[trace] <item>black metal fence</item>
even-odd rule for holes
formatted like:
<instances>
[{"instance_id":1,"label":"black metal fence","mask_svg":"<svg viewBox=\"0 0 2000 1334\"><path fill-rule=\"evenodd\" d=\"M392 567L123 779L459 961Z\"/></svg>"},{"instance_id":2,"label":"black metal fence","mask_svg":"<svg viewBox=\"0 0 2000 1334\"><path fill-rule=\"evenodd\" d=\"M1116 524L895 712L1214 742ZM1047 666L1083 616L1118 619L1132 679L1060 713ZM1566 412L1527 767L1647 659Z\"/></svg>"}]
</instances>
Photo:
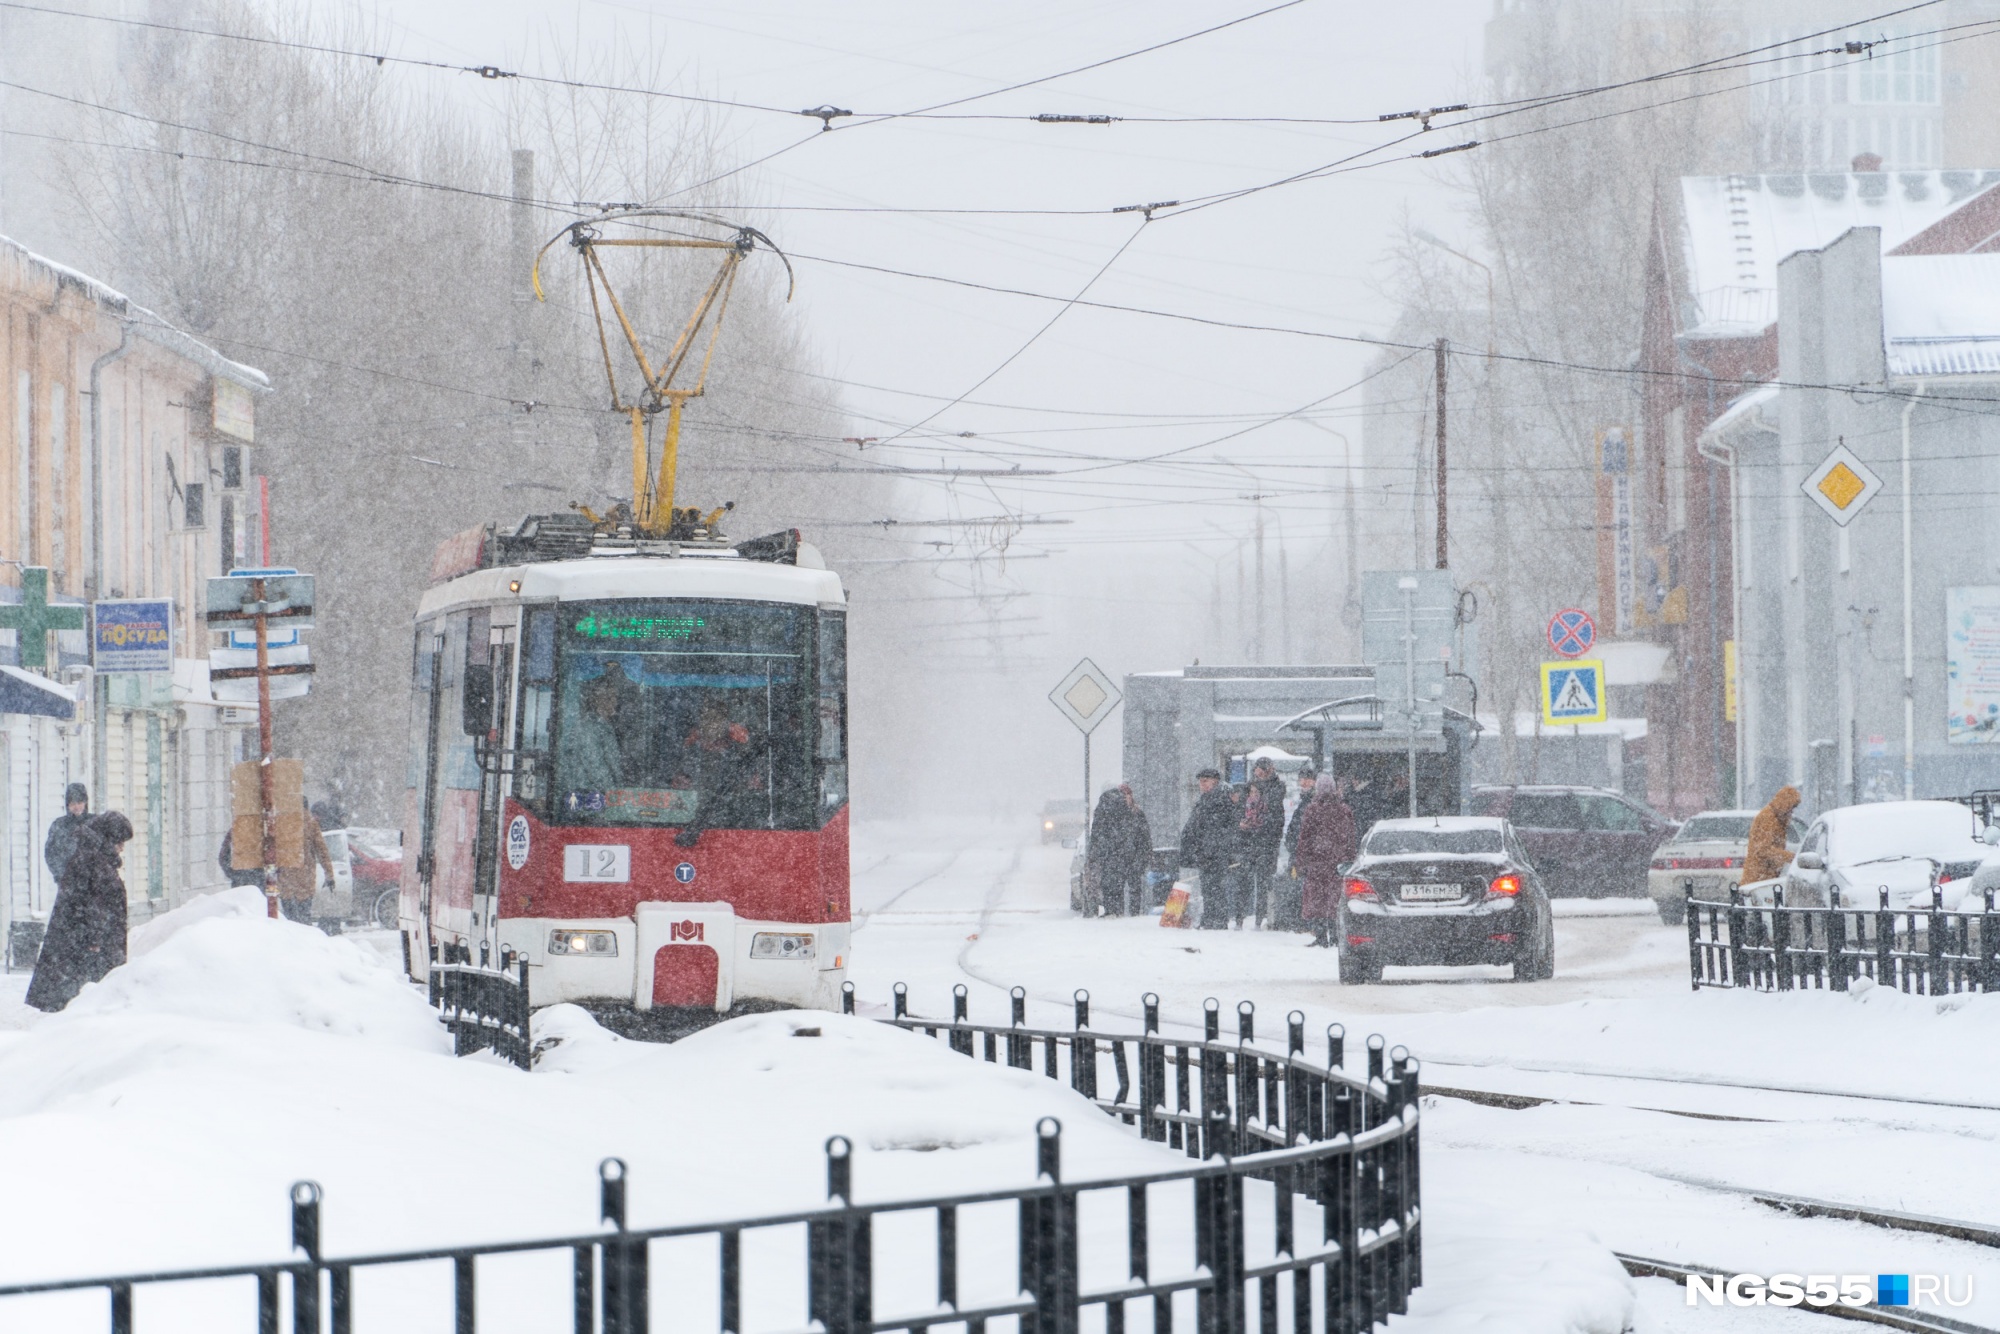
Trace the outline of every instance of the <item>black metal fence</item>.
<instances>
[{"instance_id":1,"label":"black metal fence","mask_svg":"<svg viewBox=\"0 0 2000 1334\"><path fill-rule=\"evenodd\" d=\"M1877 907L1841 904L1829 907L1787 907L1779 888L1773 906L1745 903L1740 888L1732 888L1727 903L1696 901L1691 885L1685 889L1692 986L1778 991L1812 989L1846 990L1859 977L1906 992L1931 995L1970 991L2000 991L2000 922L1992 890L1986 890L1981 908L1948 912L1942 907L1942 891L1934 885L1930 907L1890 909L1888 890L1882 889Z\"/></svg>"},{"instance_id":2,"label":"black metal fence","mask_svg":"<svg viewBox=\"0 0 2000 1334\"><path fill-rule=\"evenodd\" d=\"M320 1252L320 1187L307 1181L292 1187L292 1257L290 1261L0 1286L0 1327L14 1299L93 1289L107 1293L112 1334L133 1334L136 1291L199 1280L241 1284L258 1334L353 1334L358 1275L393 1266L430 1264L450 1267L452 1331L476 1334L480 1262L535 1252L567 1253L569 1278L562 1300L576 1334L648 1334L652 1296L650 1244L671 1239L710 1244L719 1334L742 1334L745 1287L760 1293L803 1280L803 1317L826 1334L928 1333L938 1327L987 1334L993 1322L1020 1334L1078 1334L1087 1311L1101 1310L1106 1334L1126 1334L1128 1319L1159 1334L1358 1334L1403 1311L1422 1274L1416 1061L1371 1036L1365 1076L1345 1072L1340 1026L1329 1029L1326 1066L1305 1057L1302 1015L1292 1014L1283 1054L1254 1045L1252 1008L1239 1006L1236 1040L1220 1038L1218 1005L1208 1001L1203 1038L1162 1036L1156 997L1145 998L1145 1032L1116 1033L1090 1028L1087 996L1078 992L1075 1030L1030 1029L1018 989L1009 1026L971 1025L960 987L951 1021L912 1017L898 986L893 1024L943 1037L957 1052L1030 1070L1040 1066L1149 1138L1185 1148L1190 1165L1117 1178L1066 1179L1057 1120L1038 1123L1033 1184L1009 1189L887 1202L855 1202L852 1144L839 1135L826 1142L827 1204L779 1215L651 1229L628 1226L625 1163L611 1158L599 1166L602 1232L529 1241L334 1258ZM933 1271L936 1291L906 1310L883 1309L881 1276ZM786 1229L804 1233L803 1275L782 1248L755 1246L746 1262L745 1236ZM1126 1278L1086 1289L1084 1271L1101 1267L1110 1248ZM1245 1189L1255 1183L1272 1208L1270 1228L1255 1227ZM929 1217L914 1251L908 1226L875 1227L885 1215ZM973 1211L975 1244L961 1251L961 1215ZM704 1300L681 1284L673 1296L683 1310ZM1118 1087L1108 1099L1099 1090L1107 1063ZM994 1209L1011 1215L996 1235Z\"/></svg>"},{"instance_id":3,"label":"black metal fence","mask_svg":"<svg viewBox=\"0 0 2000 1334\"><path fill-rule=\"evenodd\" d=\"M525 1071L532 1067L531 1012L528 957L504 949L498 968L491 966L487 946L482 942L480 963L472 963L469 950L461 945L440 946L433 942L428 977L429 1001L453 1036L457 1056L488 1048Z\"/></svg>"}]
</instances>

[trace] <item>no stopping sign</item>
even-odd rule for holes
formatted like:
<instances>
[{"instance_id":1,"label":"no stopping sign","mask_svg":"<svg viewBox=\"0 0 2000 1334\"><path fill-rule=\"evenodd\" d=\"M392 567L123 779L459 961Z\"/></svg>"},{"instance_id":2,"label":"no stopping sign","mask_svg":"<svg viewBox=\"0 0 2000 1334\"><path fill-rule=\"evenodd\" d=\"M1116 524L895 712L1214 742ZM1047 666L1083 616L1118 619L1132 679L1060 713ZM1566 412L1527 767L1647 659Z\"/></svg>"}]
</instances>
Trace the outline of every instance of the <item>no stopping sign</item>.
<instances>
[{"instance_id":1,"label":"no stopping sign","mask_svg":"<svg viewBox=\"0 0 2000 1334\"><path fill-rule=\"evenodd\" d=\"M1554 653L1566 658L1576 658L1589 651L1595 642L1595 627L1593 618L1585 611L1574 607L1558 611L1550 620L1547 631L1547 640Z\"/></svg>"}]
</instances>

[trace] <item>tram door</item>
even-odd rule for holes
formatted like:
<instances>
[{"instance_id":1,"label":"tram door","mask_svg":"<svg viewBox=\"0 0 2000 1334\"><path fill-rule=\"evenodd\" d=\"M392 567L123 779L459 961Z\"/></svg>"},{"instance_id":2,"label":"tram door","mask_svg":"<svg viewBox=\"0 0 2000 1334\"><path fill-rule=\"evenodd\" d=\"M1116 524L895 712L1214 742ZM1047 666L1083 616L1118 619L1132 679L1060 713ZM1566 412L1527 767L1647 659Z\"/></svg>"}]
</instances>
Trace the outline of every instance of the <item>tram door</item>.
<instances>
[{"instance_id":1,"label":"tram door","mask_svg":"<svg viewBox=\"0 0 2000 1334\"><path fill-rule=\"evenodd\" d=\"M482 940L491 941L496 957L501 823L505 777L510 756L501 739L509 735L507 711L511 699L515 628L494 626L487 631L483 663L476 663L468 652L467 685L464 693L465 731L475 737L480 776L473 901L474 925Z\"/></svg>"}]
</instances>

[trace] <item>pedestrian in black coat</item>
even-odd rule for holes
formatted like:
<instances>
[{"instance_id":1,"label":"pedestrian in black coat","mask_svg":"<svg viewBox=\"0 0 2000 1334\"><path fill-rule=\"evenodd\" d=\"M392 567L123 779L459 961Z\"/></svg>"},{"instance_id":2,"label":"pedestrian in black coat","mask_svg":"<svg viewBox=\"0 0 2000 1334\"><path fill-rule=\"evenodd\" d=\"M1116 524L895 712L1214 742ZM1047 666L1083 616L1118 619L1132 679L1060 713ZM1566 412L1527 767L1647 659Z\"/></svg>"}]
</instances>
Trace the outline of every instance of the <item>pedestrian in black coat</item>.
<instances>
[{"instance_id":1,"label":"pedestrian in black coat","mask_svg":"<svg viewBox=\"0 0 2000 1334\"><path fill-rule=\"evenodd\" d=\"M1179 865L1193 867L1199 872L1203 903L1201 928L1222 929L1227 925L1229 869L1236 852L1238 813L1217 769L1207 768L1197 774L1199 797L1180 834Z\"/></svg>"},{"instance_id":2,"label":"pedestrian in black coat","mask_svg":"<svg viewBox=\"0 0 2000 1334\"><path fill-rule=\"evenodd\" d=\"M66 866L75 848L78 834L88 817L88 790L82 783L70 783L65 794L66 812L51 823L45 840L44 861L59 888L63 880Z\"/></svg>"},{"instance_id":3,"label":"pedestrian in black coat","mask_svg":"<svg viewBox=\"0 0 2000 1334\"><path fill-rule=\"evenodd\" d=\"M1273 762L1262 757L1253 765L1240 823L1242 865L1235 914L1239 921L1247 913L1253 924L1267 920L1271 914L1268 897L1284 833L1286 787Z\"/></svg>"},{"instance_id":4,"label":"pedestrian in black coat","mask_svg":"<svg viewBox=\"0 0 2000 1334\"><path fill-rule=\"evenodd\" d=\"M86 984L99 980L126 961L127 920L126 889L119 872L122 845L131 839L134 830L125 816L113 810L89 817L78 831L75 848L69 859L26 998L28 1004L51 1013L63 1009Z\"/></svg>"},{"instance_id":5,"label":"pedestrian in black coat","mask_svg":"<svg viewBox=\"0 0 2000 1334\"><path fill-rule=\"evenodd\" d=\"M1093 912L1100 907L1109 915L1128 915L1143 910L1144 875L1152 852L1150 826L1136 802L1129 784L1121 784L1102 793L1092 818L1087 845L1086 884L1088 888L1087 905Z\"/></svg>"}]
</instances>

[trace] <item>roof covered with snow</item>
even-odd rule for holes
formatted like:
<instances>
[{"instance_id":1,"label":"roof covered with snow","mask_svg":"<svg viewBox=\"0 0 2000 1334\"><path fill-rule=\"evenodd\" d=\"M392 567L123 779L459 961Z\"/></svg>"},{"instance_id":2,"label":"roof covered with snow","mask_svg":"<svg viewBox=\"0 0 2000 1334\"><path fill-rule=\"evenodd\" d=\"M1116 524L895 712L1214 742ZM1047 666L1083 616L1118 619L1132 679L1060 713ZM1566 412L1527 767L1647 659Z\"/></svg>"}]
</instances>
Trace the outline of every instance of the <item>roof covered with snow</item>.
<instances>
[{"instance_id":1,"label":"roof covered with snow","mask_svg":"<svg viewBox=\"0 0 2000 1334\"><path fill-rule=\"evenodd\" d=\"M2000 374L2000 254L1885 256L1882 266L1883 322L1889 374L1904 376Z\"/></svg>"},{"instance_id":2,"label":"roof covered with snow","mask_svg":"<svg viewBox=\"0 0 2000 1334\"><path fill-rule=\"evenodd\" d=\"M213 377L228 380L260 394L271 389L269 378L258 369L235 362L103 282L35 253L6 237L0 235L0 267L52 282L58 290L70 288L129 326L134 336L152 343L196 365Z\"/></svg>"},{"instance_id":3,"label":"roof covered with snow","mask_svg":"<svg viewBox=\"0 0 2000 1334\"><path fill-rule=\"evenodd\" d=\"M1879 226L1885 252L1902 244L2000 182L2000 171L1943 170L1914 172L1741 175L1681 178L1687 287L1693 305L1682 333L1694 337L1736 337L1756 334L1773 323L1777 315L1777 264L1795 252L1823 247L1854 227Z\"/></svg>"},{"instance_id":4,"label":"roof covered with snow","mask_svg":"<svg viewBox=\"0 0 2000 1334\"><path fill-rule=\"evenodd\" d=\"M837 573L744 559L732 551L665 557L597 555L583 559L497 567L473 572L427 590L420 603L418 616L428 616L458 606L553 599L566 601L632 598L691 598L763 601L813 606L845 604L844 592Z\"/></svg>"},{"instance_id":5,"label":"roof covered with snow","mask_svg":"<svg viewBox=\"0 0 2000 1334\"><path fill-rule=\"evenodd\" d=\"M1743 431L1777 431L1776 420L1764 411L1768 407L1774 412L1780 391L1776 385L1765 385L1739 396L1702 432L1701 441L1704 446L1716 443L1732 444L1731 437Z\"/></svg>"}]
</instances>

